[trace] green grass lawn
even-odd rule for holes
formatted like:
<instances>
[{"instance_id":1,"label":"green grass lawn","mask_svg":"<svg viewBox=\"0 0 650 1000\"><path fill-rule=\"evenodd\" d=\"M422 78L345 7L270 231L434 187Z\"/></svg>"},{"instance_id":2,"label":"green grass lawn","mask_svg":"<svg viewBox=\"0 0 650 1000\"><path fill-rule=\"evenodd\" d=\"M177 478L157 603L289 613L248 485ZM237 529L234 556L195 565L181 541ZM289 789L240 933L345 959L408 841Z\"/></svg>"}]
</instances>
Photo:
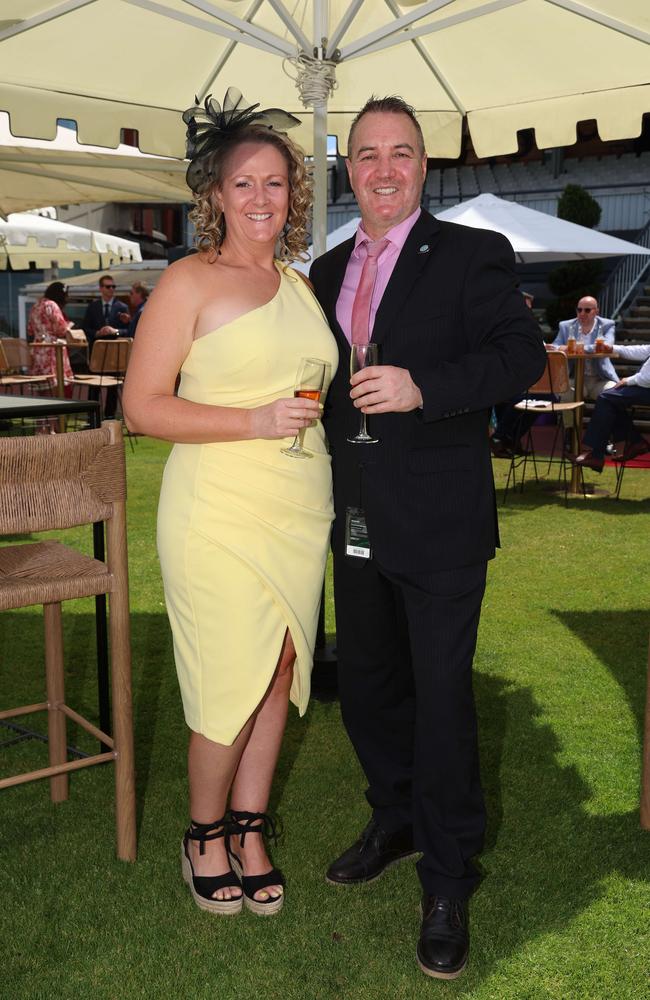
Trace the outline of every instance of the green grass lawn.
<instances>
[{"instance_id":1,"label":"green grass lawn","mask_svg":"<svg viewBox=\"0 0 650 1000\"><path fill-rule=\"evenodd\" d=\"M468 971L453 984L426 979L416 967L414 955L419 925L419 893L414 867L406 862L372 885L345 890L325 884L324 867L355 837L367 818L362 775L341 726L338 703L313 702L304 720L292 711L272 799L285 831L273 857L287 875L287 905L278 917L262 920L246 912L235 918L217 918L196 909L180 877L179 844L187 820L184 728L155 551L155 506L167 446L143 438L129 456L129 530L139 842L139 859L133 866L115 861L111 766L94 768L72 775L70 801L52 807L44 781L0 792L0 999L5 1000L241 1000L253 997L290 1000L413 1000L428 996L479 1000L642 1000L650 997L650 832L640 831L638 813L641 744L649 625L650 471L626 471L623 499L563 500L532 487L500 510L503 549L491 565L476 659L476 692L481 728L482 764L490 821L482 864L486 876L472 903L472 952ZM3 707L42 699L42 625L36 609L0 615L0 688ZM66 605L68 703L96 718L92 601ZM45 747L32 741L0 751L0 773L42 765ZM93 740L70 726L71 741L94 750ZM89 530L66 533L69 540L89 548ZM614 474L607 469L597 484L612 489ZM503 485L506 462L495 462L498 484ZM328 629L334 629L328 594Z\"/></svg>"}]
</instances>

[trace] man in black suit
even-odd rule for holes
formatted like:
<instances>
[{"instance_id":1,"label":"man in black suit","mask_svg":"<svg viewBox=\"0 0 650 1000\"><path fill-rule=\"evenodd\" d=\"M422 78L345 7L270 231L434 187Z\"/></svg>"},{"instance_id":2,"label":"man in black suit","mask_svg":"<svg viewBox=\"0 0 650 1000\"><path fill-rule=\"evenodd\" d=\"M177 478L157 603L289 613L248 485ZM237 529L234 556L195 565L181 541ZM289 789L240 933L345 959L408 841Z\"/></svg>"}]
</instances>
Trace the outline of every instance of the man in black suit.
<instances>
[{"instance_id":1,"label":"man in black suit","mask_svg":"<svg viewBox=\"0 0 650 1000\"><path fill-rule=\"evenodd\" d=\"M92 301L87 307L83 324L83 328L87 336L90 352L94 341L98 337L126 335L130 318L129 310L127 304L115 297L115 281L111 275L105 274L100 277L99 281L100 299Z\"/></svg>"},{"instance_id":2,"label":"man in black suit","mask_svg":"<svg viewBox=\"0 0 650 1000\"><path fill-rule=\"evenodd\" d=\"M376 879L391 863L421 851L418 871L423 891L423 919L417 950L418 965L429 976L454 979L466 965L469 947L467 901L480 878L473 860L482 847L486 816L480 783L471 669L488 562L499 542L488 436L489 409L497 401L523 392L544 371L545 353L537 324L517 289L512 248L501 235L437 221L419 207L427 163L422 134L412 109L398 97L369 101L353 123L348 148L348 172L363 218L356 236L314 261L310 277L339 344L340 364L327 397L324 418L332 453L336 518L333 536L339 682L343 719L365 773L373 816L359 839L328 868L329 882L352 885ZM379 364L349 376L350 338L357 342L366 259L379 256L365 332L379 348ZM364 412L376 444L350 444Z\"/></svg>"}]
</instances>

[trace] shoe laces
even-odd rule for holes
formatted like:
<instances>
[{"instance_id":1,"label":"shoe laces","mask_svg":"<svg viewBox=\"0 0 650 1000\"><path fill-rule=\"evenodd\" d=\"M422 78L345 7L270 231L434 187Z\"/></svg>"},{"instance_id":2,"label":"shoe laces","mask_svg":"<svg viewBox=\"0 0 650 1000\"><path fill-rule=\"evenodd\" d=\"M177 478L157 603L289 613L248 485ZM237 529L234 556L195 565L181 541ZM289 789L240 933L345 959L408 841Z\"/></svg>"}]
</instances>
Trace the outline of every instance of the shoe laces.
<instances>
[{"instance_id":1,"label":"shoe laces","mask_svg":"<svg viewBox=\"0 0 650 1000\"><path fill-rule=\"evenodd\" d=\"M380 827L374 818L372 818L361 833L359 847L360 852L363 852L370 842L376 838L380 830Z\"/></svg>"},{"instance_id":2,"label":"shoe laces","mask_svg":"<svg viewBox=\"0 0 650 1000\"><path fill-rule=\"evenodd\" d=\"M261 813L252 813L244 811L231 811L231 817L230 832L240 838L240 847L244 847L247 834L252 833L261 834L268 840L277 841L279 834L274 820L269 814Z\"/></svg>"},{"instance_id":3,"label":"shoe laces","mask_svg":"<svg viewBox=\"0 0 650 1000\"><path fill-rule=\"evenodd\" d=\"M423 916L426 921L434 915L445 920L452 927L463 929L466 923L465 910L462 900L448 897L433 895L425 898L423 909Z\"/></svg>"}]
</instances>

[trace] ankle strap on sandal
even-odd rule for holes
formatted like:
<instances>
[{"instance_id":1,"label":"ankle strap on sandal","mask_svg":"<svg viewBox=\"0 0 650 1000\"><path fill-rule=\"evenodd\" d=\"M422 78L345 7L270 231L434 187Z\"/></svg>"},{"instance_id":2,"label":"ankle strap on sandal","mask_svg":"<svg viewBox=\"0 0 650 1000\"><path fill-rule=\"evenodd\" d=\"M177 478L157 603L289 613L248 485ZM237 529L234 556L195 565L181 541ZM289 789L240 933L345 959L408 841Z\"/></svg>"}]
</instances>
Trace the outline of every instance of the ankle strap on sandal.
<instances>
[{"instance_id":1,"label":"ankle strap on sandal","mask_svg":"<svg viewBox=\"0 0 650 1000\"><path fill-rule=\"evenodd\" d=\"M199 854L204 855L206 842L224 837L227 831L229 817L227 813L223 817L211 823L203 824L191 819L189 828L186 833L186 839L199 842Z\"/></svg>"},{"instance_id":2,"label":"ankle strap on sandal","mask_svg":"<svg viewBox=\"0 0 650 1000\"><path fill-rule=\"evenodd\" d=\"M274 819L268 814L231 810L230 817L229 832L240 837L240 847L244 847L246 835L250 833L261 834L277 843L278 835Z\"/></svg>"}]
</instances>

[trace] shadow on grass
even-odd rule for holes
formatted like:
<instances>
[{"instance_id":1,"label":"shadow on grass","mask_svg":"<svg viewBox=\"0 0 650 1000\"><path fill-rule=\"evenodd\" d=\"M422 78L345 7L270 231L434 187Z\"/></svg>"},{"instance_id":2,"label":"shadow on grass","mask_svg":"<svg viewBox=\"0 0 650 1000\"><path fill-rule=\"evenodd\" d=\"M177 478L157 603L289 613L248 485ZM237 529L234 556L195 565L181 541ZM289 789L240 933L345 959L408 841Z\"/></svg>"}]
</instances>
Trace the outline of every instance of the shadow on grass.
<instances>
[{"instance_id":1,"label":"shadow on grass","mask_svg":"<svg viewBox=\"0 0 650 1000\"><path fill-rule=\"evenodd\" d=\"M604 816L590 816L585 807L592 796L588 785L575 766L564 766L557 760L562 748L551 726L543 722L531 688L514 686L511 681L492 675L477 674L475 685L481 739L482 773L488 813L488 829L482 865L485 877L472 906L475 947L474 962L463 984L468 989L487 976L496 965L539 936L566 929L567 925L604 894L603 881L616 872L629 879L650 881L650 835L640 829L638 811ZM624 669L618 664L618 675L640 724L644 696L643 672L634 663ZM640 613L634 613L617 627L632 628L641 636L642 628ZM643 646L647 651L647 619ZM614 660L614 649L605 643Z\"/></svg>"},{"instance_id":2,"label":"shadow on grass","mask_svg":"<svg viewBox=\"0 0 650 1000\"><path fill-rule=\"evenodd\" d=\"M622 611L591 608L587 610L572 610L550 609L550 613L556 617L583 642L607 668L625 693L632 713L637 723L640 741L643 737L648 657L648 640L650 625L650 616L647 609L633 609Z\"/></svg>"},{"instance_id":3,"label":"shadow on grass","mask_svg":"<svg viewBox=\"0 0 650 1000\"><path fill-rule=\"evenodd\" d=\"M575 510L587 509L611 516L630 516L647 514L648 506L647 499L615 499L614 495L615 483L607 483L604 488L609 489L610 496L568 496L568 508L565 503L562 484L559 483L552 489L546 481L540 481L539 486L534 483L526 486L524 492L510 490L505 503L503 502L504 490L500 485L497 489L497 500L499 517L507 517L541 508ZM648 493L650 495L650 478Z\"/></svg>"}]
</instances>

